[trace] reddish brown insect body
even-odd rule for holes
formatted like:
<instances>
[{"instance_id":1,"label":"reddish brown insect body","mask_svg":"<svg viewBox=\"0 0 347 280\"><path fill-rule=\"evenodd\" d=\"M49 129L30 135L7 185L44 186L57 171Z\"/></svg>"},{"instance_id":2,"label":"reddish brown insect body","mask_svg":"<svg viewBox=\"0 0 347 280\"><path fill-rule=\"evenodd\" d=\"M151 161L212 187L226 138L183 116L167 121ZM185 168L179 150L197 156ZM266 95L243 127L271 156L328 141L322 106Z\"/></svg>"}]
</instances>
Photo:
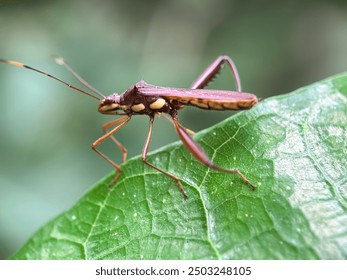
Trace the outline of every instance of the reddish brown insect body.
<instances>
[{"instance_id":1,"label":"reddish brown insect body","mask_svg":"<svg viewBox=\"0 0 347 280\"><path fill-rule=\"evenodd\" d=\"M112 185L116 182L121 172L121 167L96 148L105 140L109 138L116 144L123 154L123 162L125 162L127 153L125 147L114 138L113 134L119 130L127 123L128 123L133 115L148 115L150 120L149 123L149 131L142 154L142 159L145 164L166 175L175 180L184 198L188 198L178 177L160 169L147 161L147 154L151 138L154 117L159 114L164 113L169 115L179 136L183 143L194 156L198 160L203 164L212 169L227 173L235 173L241 177L243 181L253 189L255 188L238 169L225 169L215 165L211 161L189 134L189 131L182 126L178 121L178 116L177 111L187 105L195 106L202 109L211 110L239 110L251 108L257 101L257 97L253 94L241 92L241 84L237 70L232 60L227 56L220 56L199 76L189 89L161 87L148 84L144 81L140 81L131 87L121 95L114 93L107 97L91 86L84 80L61 58L56 58L57 63L64 66L81 82L88 88L97 94L100 98L93 95L67 83L49 74L18 62L8 60L0 59L0 61L9 64L30 69L50 77L72 88L100 101L98 111L103 114L124 115L123 117L109 122L103 125L104 135L95 141L92 145L93 150L113 166L117 170ZM216 75L221 70L223 63L227 63L231 70L235 78L237 91L216 90L210 89L204 89L207 85Z\"/></svg>"}]
</instances>

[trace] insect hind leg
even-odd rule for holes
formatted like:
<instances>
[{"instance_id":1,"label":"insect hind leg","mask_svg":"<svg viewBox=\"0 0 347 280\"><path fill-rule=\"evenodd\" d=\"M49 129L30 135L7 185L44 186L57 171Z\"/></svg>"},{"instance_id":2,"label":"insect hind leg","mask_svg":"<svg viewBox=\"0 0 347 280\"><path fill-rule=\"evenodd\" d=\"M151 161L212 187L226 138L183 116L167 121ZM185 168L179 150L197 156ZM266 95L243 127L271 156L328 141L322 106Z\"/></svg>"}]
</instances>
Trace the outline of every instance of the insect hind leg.
<instances>
[{"instance_id":1,"label":"insect hind leg","mask_svg":"<svg viewBox=\"0 0 347 280\"><path fill-rule=\"evenodd\" d=\"M183 126L179 124L178 120L175 118L173 118L173 123L180 138L183 143L196 159L206 166L212 169L222 172L232 174L237 174L243 181L245 183L253 189L251 190L255 190L255 186L249 182L249 180L237 169L236 168L232 169L225 169L215 165L212 162L204 152L200 146L192 139Z\"/></svg>"},{"instance_id":2,"label":"insect hind leg","mask_svg":"<svg viewBox=\"0 0 347 280\"><path fill-rule=\"evenodd\" d=\"M236 67L232 59L228 56L224 55L225 56L220 56L205 69L202 73L193 83L190 88L193 89L201 89L205 88L208 84L208 83L212 81L220 71L224 63L228 63L227 64L231 70L233 75L235 79L237 91L241 93L241 83L239 75Z\"/></svg>"}]
</instances>

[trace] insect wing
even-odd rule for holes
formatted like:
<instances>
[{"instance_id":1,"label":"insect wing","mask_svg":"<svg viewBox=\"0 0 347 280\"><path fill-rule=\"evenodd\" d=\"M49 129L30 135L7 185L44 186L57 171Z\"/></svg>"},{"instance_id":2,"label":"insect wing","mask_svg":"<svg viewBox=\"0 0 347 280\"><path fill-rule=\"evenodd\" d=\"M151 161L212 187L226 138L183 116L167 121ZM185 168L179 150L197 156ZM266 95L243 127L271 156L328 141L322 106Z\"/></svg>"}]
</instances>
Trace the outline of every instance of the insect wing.
<instances>
[{"instance_id":1,"label":"insect wing","mask_svg":"<svg viewBox=\"0 0 347 280\"><path fill-rule=\"evenodd\" d=\"M203 89L193 89L171 88L151 86L138 87L138 93L142 95L149 96L160 96L171 100L175 100L183 104L188 105L192 105L203 109L220 110L237 110L249 108L256 104L258 100L255 94L232 91L223 90Z\"/></svg>"}]
</instances>

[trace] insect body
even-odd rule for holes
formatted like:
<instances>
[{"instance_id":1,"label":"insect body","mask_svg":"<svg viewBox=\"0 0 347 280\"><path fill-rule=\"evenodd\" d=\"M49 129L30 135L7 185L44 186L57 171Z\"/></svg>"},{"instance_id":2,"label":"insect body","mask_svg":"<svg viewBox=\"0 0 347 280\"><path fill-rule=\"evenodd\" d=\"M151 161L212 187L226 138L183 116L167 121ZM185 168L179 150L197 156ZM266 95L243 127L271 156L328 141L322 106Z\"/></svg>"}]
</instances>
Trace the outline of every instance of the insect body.
<instances>
[{"instance_id":1,"label":"insect body","mask_svg":"<svg viewBox=\"0 0 347 280\"><path fill-rule=\"evenodd\" d=\"M64 66L69 71L82 83L88 88L98 95L98 97L69 84L49 74L18 62L8 60L0 59L0 61L8 64L33 70L63 83L73 89L99 100L98 111L103 114L124 115L120 118L109 122L102 126L105 134L92 144L92 149L113 166L117 170L112 185L116 182L121 172L121 167L96 148L105 140L109 138L114 142L123 154L123 162L126 161L127 152L124 146L114 138L114 134L130 121L133 115L149 115L149 130L142 154L142 159L144 163L171 178L176 182L184 198L188 198L187 197L179 178L155 166L147 161L147 155L152 133L152 129L155 116L162 113L169 115L174 126L181 140L186 147L194 156L198 160L206 166L212 169L227 173L235 173L241 177L243 181L253 189L256 189L238 169L227 169L214 165L201 148L193 139L189 134L189 131L182 126L178 121L178 111L188 105L208 110L239 110L251 108L257 101L257 97L253 94L241 92L241 84L237 70L232 60L227 56L220 56L199 76L189 89L162 87L151 85L144 81L140 81L128 89L121 95L114 93L107 97L90 85L84 80L61 58L56 58L57 63ZM208 83L212 80L221 69L225 62L230 68L236 81L237 91L216 90L210 89L204 89Z\"/></svg>"}]
</instances>

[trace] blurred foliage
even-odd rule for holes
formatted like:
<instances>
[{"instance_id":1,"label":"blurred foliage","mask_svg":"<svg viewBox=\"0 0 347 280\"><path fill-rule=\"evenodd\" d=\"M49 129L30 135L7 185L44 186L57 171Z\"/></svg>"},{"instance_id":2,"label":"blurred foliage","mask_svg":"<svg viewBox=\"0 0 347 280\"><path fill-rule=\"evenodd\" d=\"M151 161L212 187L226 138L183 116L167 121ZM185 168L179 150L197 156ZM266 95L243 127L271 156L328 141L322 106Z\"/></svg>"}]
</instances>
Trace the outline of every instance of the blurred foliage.
<instances>
[{"instance_id":1,"label":"blurred foliage","mask_svg":"<svg viewBox=\"0 0 347 280\"><path fill-rule=\"evenodd\" d=\"M238 67L245 91L255 93L261 98L290 91L299 87L346 70L347 28L347 9L345 1L237 1L219 0L185 1L181 0L169 1L88 1L20 1L0 0L0 57L20 61L53 74L69 82L79 85L64 69L54 64L49 55L57 54L66 58L78 73L94 86L106 94L116 91L121 93L130 85L142 78L153 84L182 87L187 87L217 55L226 54L231 56ZM97 114L95 100L72 91L60 84L36 73L2 64L0 68L0 193L0 258L6 258L22 245L39 226L73 204L86 191L85 186L92 184L112 168L90 150L90 144L102 134L100 126L112 117ZM148 119L137 117L116 136L128 147L130 157L140 153L147 131ZM180 113L181 123L196 131L205 128L231 115L231 112L214 112L186 109ZM151 150L178 139L171 124L159 118L156 122ZM211 87L228 88L232 86L229 71L224 71ZM104 151L119 162L121 156L112 144L108 143L103 146Z\"/></svg>"}]
</instances>

